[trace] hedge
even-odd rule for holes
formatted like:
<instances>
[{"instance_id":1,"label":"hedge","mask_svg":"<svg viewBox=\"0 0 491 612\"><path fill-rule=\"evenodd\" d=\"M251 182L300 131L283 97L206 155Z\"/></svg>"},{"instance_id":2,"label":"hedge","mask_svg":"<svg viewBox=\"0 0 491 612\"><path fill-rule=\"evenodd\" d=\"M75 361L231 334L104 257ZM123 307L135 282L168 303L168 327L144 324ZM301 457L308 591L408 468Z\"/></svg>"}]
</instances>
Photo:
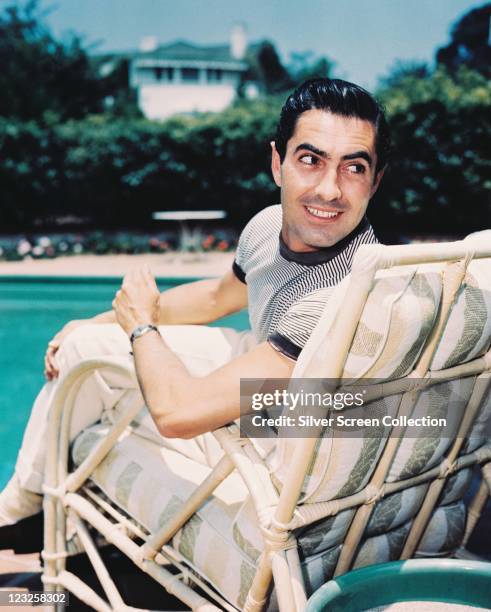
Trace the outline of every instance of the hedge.
<instances>
[{"instance_id":1,"label":"hedge","mask_svg":"<svg viewBox=\"0 0 491 612\"><path fill-rule=\"evenodd\" d=\"M270 155L269 142L273 136L282 100L274 97L239 104L221 113L176 117L163 123L98 115L60 124L46 116L43 122L17 122L0 118L0 182L1 188L0 223L3 228L23 231L62 216L72 216L102 227L135 229L147 226L153 210L225 209L231 226L239 228L256 212L265 206L278 201L279 195L269 173ZM387 232L407 232L414 231L463 233L489 225L491 182L490 178L491 120L487 105L453 106L431 101L412 104L390 118L394 141L394 158L380 191L371 207L370 216L376 226Z\"/></svg>"}]
</instances>

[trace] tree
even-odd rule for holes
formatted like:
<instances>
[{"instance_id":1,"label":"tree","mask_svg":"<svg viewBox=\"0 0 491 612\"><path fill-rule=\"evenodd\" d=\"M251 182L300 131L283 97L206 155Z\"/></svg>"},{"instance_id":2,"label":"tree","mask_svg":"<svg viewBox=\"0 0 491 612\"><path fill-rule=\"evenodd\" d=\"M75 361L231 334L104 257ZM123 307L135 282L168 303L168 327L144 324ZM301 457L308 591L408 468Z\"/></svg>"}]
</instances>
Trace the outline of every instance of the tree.
<instances>
[{"instance_id":1,"label":"tree","mask_svg":"<svg viewBox=\"0 0 491 612\"><path fill-rule=\"evenodd\" d=\"M395 64L389 69L389 73L387 76L380 78L380 86L382 89L395 88L400 86L404 87L408 80L413 79L424 79L430 76L430 70L428 66L425 62L407 61L396 60Z\"/></svg>"},{"instance_id":2,"label":"tree","mask_svg":"<svg viewBox=\"0 0 491 612\"><path fill-rule=\"evenodd\" d=\"M290 75L294 85L297 86L309 79L327 77L332 78L335 62L323 56L316 59L311 51L301 53L297 52L291 54L291 62L289 68Z\"/></svg>"},{"instance_id":3,"label":"tree","mask_svg":"<svg viewBox=\"0 0 491 612\"><path fill-rule=\"evenodd\" d=\"M243 83L239 92L240 94L245 82L251 81L259 84L264 93L268 94L272 94L284 91L290 88L292 83L287 69L283 66L275 47L270 41L266 40L250 46L247 52L247 61L250 67L243 76Z\"/></svg>"},{"instance_id":4,"label":"tree","mask_svg":"<svg viewBox=\"0 0 491 612\"><path fill-rule=\"evenodd\" d=\"M397 63L382 83L376 94L387 110L393 141L393 158L371 209L370 217L376 228L390 229L392 233L405 232L426 232L462 234L481 228L489 217L491 188L487 150L491 147L491 126L489 112L491 101L491 82L482 74L462 64L453 72L441 65L431 72L425 65L412 63Z\"/></svg>"},{"instance_id":5,"label":"tree","mask_svg":"<svg viewBox=\"0 0 491 612\"><path fill-rule=\"evenodd\" d=\"M439 48L436 54L436 60L439 66L444 66L451 72L455 72L460 66L464 65L479 72L489 78L491 74L491 46L490 42L491 14L491 2L471 11L465 15L453 26L451 34L451 41L447 46Z\"/></svg>"},{"instance_id":6,"label":"tree","mask_svg":"<svg viewBox=\"0 0 491 612\"><path fill-rule=\"evenodd\" d=\"M491 147L491 120L487 106L470 106L451 109L435 99L427 102L414 104L391 118L391 126L394 153L390 166L382 182L380 190L370 208L370 218L376 229L383 228L399 232L408 232L463 234L486 227L491 205L491 182L488 177L490 166L486 152Z\"/></svg>"},{"instance_id":7,"label":"tree","mask_svg":"<svg viewBox=\"0 0 491 612\"><path fill-rule=\"evenodd\" d=\"M3 68L0 72L0 116L15 117L25 120L34 119L41 119L46 112L57 115L61 119L78 118L90 113L100 112L104 110L104 101L111 93L111 81L99 77L96 67L90 59L79 37L74 36L64 44L56 40L43 23L43 17L38 6L38 0L30 0L24 6L12 4L0 11L0 64Z\"/></svg>"},{"instance_id":8,"label":"tree","mask_svg":"<svg viewBox=\"0 0 491 612\"><path fill-rule=\"evenodd\" d=\"M5 229L32 228L36 223L52 222L61 215L87 219L101 227L134 227L147 224L154 210L227 209L227 222L241 228L253 214L268 204L276 201L276 187L268 172L270 152L268 143L273 137L282 100L271 97L262 97L252 101L244 101L219 113L175 116L162 123L142 119L115 117L105 114L92 115L84 119L44 124L0 118L0 184L3 188L0 209L0 225Z\"/></svg>"},{"instance_id":9,"label":"tree","mask_svg":"<svg viewBox=\"0 0 491 612\"><path fill-rule=\"evenodd\" d=\"M244 76L244 82L251 81L259 82L265 94L274 94L288 92L308 79L324 77L331 77L335 63L325 57L315 57L312 51L292 53L290 63L286 68L281 61L274 45L267 40L250 47L247 58L250 68Z\"/></svg>"},{"instance_id":10,"label":"tree","mask_svg":"<svg viewBox=\"0 0 491 612\"><path fill-rule=\"evenodd\" d=\"M462 66L452 75L444 66L438 67L434 72L424 76L423 68L409 69L400 64L394 67L393 71L382 81L382 85L377 91L377 97L385 107L390 116L407 111L412 105L437 101L450 111L475 106L491 105L491 82L478 72Z\"/></svg>"}]
</instances>

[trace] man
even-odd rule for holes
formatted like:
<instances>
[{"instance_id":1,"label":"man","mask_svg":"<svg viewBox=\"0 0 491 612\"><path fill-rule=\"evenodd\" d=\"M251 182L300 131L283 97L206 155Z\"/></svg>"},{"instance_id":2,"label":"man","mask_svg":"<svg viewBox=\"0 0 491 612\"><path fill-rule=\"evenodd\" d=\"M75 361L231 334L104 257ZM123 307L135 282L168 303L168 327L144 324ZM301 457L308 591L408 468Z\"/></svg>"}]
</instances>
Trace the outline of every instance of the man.
<instances>
[{"instance_id":1,"label":"man","mask_svg":"<svg viewBox=\"0 0 491 612\"><path fill-rule=\"evenodd\" d=\"M377 242L365 215L367 205L379 186L387 161L389 145L388 128L381 108L364 89L341 80L318 79L305 82L288 98L282 110L275 141L271 143L273 178L281 190L281 204L264 209L251 220L241 235L233 268L224 277L187 284L160 294L148 269L131 271L126 277L113 302L113 310L86 321L70 323L49 343L44 366L48 382L36 400L12 480L0 496L0 547L15 547L33 515L40 511L47 413L58 375L83 358L115 353L127 357L131 342L135 367L141 392L163 444L178 444L174 447L191 456L203 450L196 438L239 417L240 378L288 378L334 287L349 273L355 251L361 244ZM71 438L117 403L117 395L106 378L102 383L94 376L91 399L77 409ZM184 324L205 324L248 306L253 337L214 330L212 338L204 328L174 327ZM199 456L197 460L210 461L208 456Z\"/></svg>"}]
</instances>

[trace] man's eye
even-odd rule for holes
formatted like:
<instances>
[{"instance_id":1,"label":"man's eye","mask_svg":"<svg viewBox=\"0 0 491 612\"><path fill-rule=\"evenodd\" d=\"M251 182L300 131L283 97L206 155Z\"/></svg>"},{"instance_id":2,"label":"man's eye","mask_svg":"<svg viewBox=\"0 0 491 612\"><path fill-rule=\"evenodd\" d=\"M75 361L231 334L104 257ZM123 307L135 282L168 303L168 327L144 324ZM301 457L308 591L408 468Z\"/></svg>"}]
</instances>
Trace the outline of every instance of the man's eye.
<instances>
[{"instance_id":1,"label":"man's eye","mask_svg":"<svg viewBox=\"0 0 491 612\"><path fill-rule=\"evenodd\" d=\"M316 165L318 160L317 159L317 158L312 155L304 155L299 158L301 162L307 165Z\"/></svg>"},{"instance_id":2,"label":"man's eye","mask_svg":"<svg viewBox=\"0 0 491 612\"><path fill-rule=\"evenodd\" d=\"M349 172L356 174L362 174L366 172L366 169L364 165L360 164L352 164L347 167Z\"/></svg>"}]
</instances>

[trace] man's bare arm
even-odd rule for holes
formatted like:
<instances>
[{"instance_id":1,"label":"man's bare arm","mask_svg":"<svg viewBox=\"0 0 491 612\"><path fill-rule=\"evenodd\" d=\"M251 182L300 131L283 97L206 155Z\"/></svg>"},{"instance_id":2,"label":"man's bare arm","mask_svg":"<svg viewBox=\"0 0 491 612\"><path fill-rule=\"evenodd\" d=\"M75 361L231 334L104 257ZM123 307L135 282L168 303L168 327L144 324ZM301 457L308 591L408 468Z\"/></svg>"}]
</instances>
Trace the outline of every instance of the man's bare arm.
<instances>
[{"instance_id":1,"label":"man's bare arm","mask_svg":"<svg viewBox=\"0 0 491 612\"><path fill-rule=\"evenodd\" d=\"M230 269L222 278L203 280L184 284L162 292L159 299L160 305L159 324L205 324L247 307L247 288ZM116 316L113 309L99 314L89 319L71 321L58 332L49 343L45 356L45 374L48 379L52 379L58 375L58 369L56 364L55 355L64 339L76 328L87 323L116 323Z\"/></svg>"},{"instance_id":2,"label":"man's bare arm","mask_svg":"<svg viewBox=\"0 0 491 612\"><path fill-rule=\"evenodd\" d=\"M237 418L240 413L240 378L290 378L295 363L278 352L267 343L262 343L250 351L204 377L191 376L182 362L169 348L157 331L149 331L133 341L133 352L138 380L147 405L159 431L166 437L190 438L204 432L213 430ZM131 271L125 278L121 289L117 293L113 304L119 324L129 336L137 325L157 323L159 315L159 293L149 269Z\"/></svg>"},{"instance_id":3,"label":"man's bare arm","mask_svg":"<svg viewBox=\"0 0 491 612\"><path fill-rule=\"evenodd\" d=\"M184 365L173 352L169 349L160 335L151 331L134 341L133 348L137 376L147 406L160 433L166 437L189 438L217 428L240 417L240 378L290 378L294 367L295 363L275 350L265 342L204 377L194 377L190 375Z\"/></svg>"},{"instance_id":4,"label":"man's bare arm","mask_svg":"<svg viewBox=\"0 0 491 612\"><path fill-rule=\"evenodd\" d=\"M247 307L247 286L236 277L231 269L221 278L206 279L183 284L164 291L160 294L160 307L159 324L203 324L211 322ZM116 323L116 317L113 309L99 314L87 320L91 323Z\"/></svg>"},{"instance_id":5,"label":"man's bare arm","mask_svg":"<svg viewBox=\"0 0 491 612\"><path fill-rule=\"evenodd\" d=\"M214 321L232 313L239 311L247 306L247 286L236 277L231 269L222 278L214 279L207 279L181 285L161 293L160 298L160 307L159 324L204 324Z\"/></svg>"}]
</instances>

